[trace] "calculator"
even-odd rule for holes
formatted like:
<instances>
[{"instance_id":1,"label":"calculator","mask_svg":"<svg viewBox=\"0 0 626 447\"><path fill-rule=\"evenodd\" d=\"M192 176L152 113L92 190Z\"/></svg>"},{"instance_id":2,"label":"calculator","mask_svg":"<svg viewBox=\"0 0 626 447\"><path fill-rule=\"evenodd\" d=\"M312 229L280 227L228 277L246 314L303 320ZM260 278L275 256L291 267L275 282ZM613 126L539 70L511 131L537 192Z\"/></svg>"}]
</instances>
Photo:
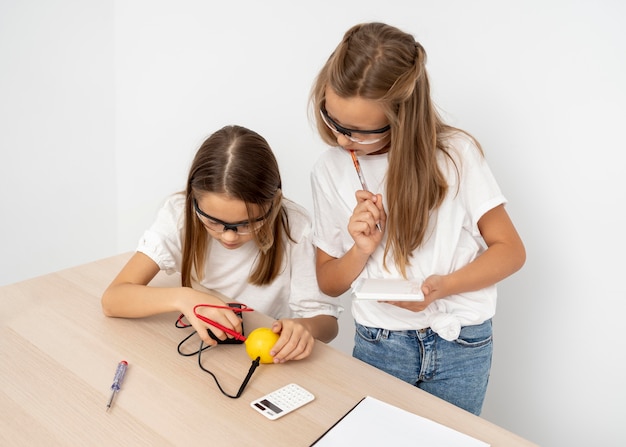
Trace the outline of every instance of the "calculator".
<instances>
[{"instance_id":1,"label":"calculator","mask_svg":"<svg viewBox=\"0 0 626 447\"><path fill-rule=\"evenodd\" d=\"M291 383L262 397L251 402L251 406L256 410L271 420L275 420L308 403L315 399L314 395L295 383Z\"/></svg>"}]
</instances>

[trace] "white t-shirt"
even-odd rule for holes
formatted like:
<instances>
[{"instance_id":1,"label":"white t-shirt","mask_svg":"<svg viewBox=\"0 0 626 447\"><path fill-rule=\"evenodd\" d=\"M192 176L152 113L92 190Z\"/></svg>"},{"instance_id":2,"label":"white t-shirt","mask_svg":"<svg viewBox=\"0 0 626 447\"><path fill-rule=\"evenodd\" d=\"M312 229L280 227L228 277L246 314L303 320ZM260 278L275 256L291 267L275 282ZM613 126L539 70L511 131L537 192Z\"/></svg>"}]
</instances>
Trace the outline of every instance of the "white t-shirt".
<instances>
[{"instance_id":1,"label":"white t-shirt","mask_svg":"<svg viewBox=\"0 0 626 447\"><path fill-rule=\"evenodd\" d=\"M229 250L209 237L207 258L205 262L204 278L200 283L203 287L217 291L229 299L235 300L276 319L300 317L310 317L323 314L338 317L342 310L337 299L322 294L317 285L315 269L315 248L312 244L311 220L305 209L291 201L283 201L287 210L291 235L296 242L288 240L285 267L271 284L263 286L256 286L249 283L248 278L254 267L259 251L253 239L236 250ZM163 270L170 274L181 271L182 257L182 237L185 199L183 194L174 194L165 202L152 226L146 231L140 240L137 250L147 255Z\"/></svg>"},{"instance_id":2,"label":"white t-shirt","mask_svg":"<svg viewBox=\"0 0 626 447\"><path fill-rule=\"evenodd\" d=\"M483 214L506 201L484 158L471 140L462 133L450 138L451 151L458 168L460 181L454 166L444 154L439 153L439 165L444 173L449 186L448 192L441 206L431 215L424 243L413 252L407 272L409 278L421 281L434 274L444 275L457 270L472 261L487 248L476 225ZM349 219L356 204L355 191L362 189L349 152L340 148L329 148L316 162L311 175L314 209L314 244L329 255L338 258L342 256L355 244L347 229ZM477 291L454 295L435 301L423 312L414 312L373 300L352 300L352 313L357 322L367 326L392 330L414 330L430 327L447 340L455 340L462 326L479 324L494 316L496 305L496 285ZM359 160L369 190L385 197L385 176L388 166L388 154L361 156ZM387 256L387 271L383 266L383 256L386 239L385 234L382 242L370 257L359 278L402 278L395 266L392 253Z\"/></svg>"}]
</instances>

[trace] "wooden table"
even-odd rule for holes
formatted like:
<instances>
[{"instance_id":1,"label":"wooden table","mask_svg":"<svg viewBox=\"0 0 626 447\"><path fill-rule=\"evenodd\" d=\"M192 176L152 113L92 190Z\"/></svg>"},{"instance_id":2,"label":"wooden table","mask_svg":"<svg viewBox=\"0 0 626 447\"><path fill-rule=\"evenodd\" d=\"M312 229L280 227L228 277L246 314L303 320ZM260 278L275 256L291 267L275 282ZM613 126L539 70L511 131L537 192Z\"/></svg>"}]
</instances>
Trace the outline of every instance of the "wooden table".
<instances>
[{"instance_id":1,"label":"wooden table","mask_svg":"<svg viewBox=\"0 0 626 447\"><path fill-rule=\"evenodd\" d=\"M221 394L211 376L199 368L196 357L179 356L176 347L191 330L175 328L176 314L168 314L142 319L116 319L103 316L100 306L100 295L131 254L127 253L0 288L0 445L5 446L198 446L308 446L336 422L364 396L369 395L497 446L525 446L534 445L518 436L382 372L322 343L318 343L309 358L280 365L260 364L240 399L231 399ZM203 365L216 374L224 389L231 394L236 393L251 364L243 345L223 345L202 353ZM316 396L313 402L278 420L271 421L250 408L250 401L291 382L297 382ZM122 387L109 411L106 407L115 370L120 360L128 360L129 366ZM257 311L244 315L246 333L259 326L268 326L271 320ZM156 285L176 285L179 277L160 274L152 282Z\"/></svg>"}]
</instances>

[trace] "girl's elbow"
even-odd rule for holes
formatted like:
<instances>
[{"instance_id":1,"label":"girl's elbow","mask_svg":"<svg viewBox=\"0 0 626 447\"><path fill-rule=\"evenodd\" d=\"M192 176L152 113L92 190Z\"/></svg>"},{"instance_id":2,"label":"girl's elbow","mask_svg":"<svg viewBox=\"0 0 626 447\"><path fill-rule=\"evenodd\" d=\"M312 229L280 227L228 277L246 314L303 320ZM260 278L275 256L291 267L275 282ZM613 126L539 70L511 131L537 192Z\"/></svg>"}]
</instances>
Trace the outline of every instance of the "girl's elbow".
<instances>
[{"instance_id":1,"label":"girl's elbow","mask_svg":"<svg viewBox=\"0 0 626 447\"><path fill-rule=\"evenodd\" d=\"M112 311L103 304L101 308L102 310L103 315L107 317L113 317L115 316Z\"/></svg>"},{"instance_id":2,"label":"girl's elbow","mask_svg":"<svg viewBox=\"0 0 626 447\"><path fill-rule=\"evenodd\" d=\"M321 291L325 294L331 297L336 298L340 296L343 292L339 291L335 286L334 288L332 284L327 284L323 282L318 281L318 285Z\"/></svg>"},{"instance_id":3,"label":"girl's elbow","mask_svg":"<svg viewBox=\"0 0 626 447\"><path fill-rule=\"evenodd\" d=\"M111 298L110 297L108 291L105 291L101 298L101 309L103 314L107 317L115 317L116 315L113 309L112 302Z\"/></svg>"},{"instance_id":4,"label":"girl's elbow","mask_svg":"<svg viewBox=\"0 0 626 447\"><path fill-rule=\"evenodd\" d=\"M514 265L515 267L515 271L517 271L521 269L524 265L526 261L526 251L524 245L520 241L519 245L515 251L515 255L514 257L515 261Z\"/></svg>"}]
</instances>

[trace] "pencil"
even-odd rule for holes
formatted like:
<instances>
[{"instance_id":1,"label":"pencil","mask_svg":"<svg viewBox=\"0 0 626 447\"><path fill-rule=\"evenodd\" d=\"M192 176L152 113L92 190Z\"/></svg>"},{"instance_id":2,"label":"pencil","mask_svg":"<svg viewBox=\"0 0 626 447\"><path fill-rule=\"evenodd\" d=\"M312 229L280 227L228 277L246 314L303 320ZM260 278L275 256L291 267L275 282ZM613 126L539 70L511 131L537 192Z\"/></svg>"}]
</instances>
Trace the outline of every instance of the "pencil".
<instances>
[{"instance_id":1,"label":"pencil","mask_svg":"<svg viewBox=\"0 0 626 447\"><path fill-rule=\"evenodd\" d=\"M364 177L361 169L360 164L354 150L350 150L350 152L353 162L356 171L361 184L363 190L369 191L371 192L368 188ZM376 224L376 228L380 231L383 232L378 221Z\"/></svg>"}]
</instances>

